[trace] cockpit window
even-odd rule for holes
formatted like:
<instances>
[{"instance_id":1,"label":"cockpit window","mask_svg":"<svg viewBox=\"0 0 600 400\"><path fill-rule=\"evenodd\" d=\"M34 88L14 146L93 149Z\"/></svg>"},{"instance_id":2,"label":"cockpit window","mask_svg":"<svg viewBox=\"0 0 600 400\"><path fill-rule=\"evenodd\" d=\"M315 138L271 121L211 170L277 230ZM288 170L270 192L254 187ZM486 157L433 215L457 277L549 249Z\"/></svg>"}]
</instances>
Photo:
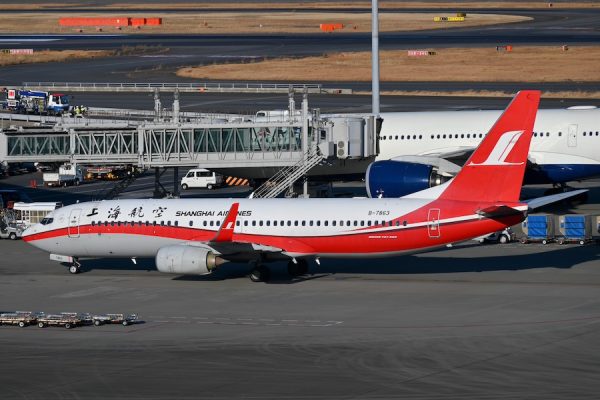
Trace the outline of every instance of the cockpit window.
<instances>
[{"instance_id":1,"label":"cockpit window","mask_svg":"<svg viewBox=\"0 0 600 400\"><path fill-rule=\"evenodd\" d=\"M53 218L49 218L47 217L45 218L44 218L39 222L43 225L47 225L52 223L53 222Z\"/></svg>"}]
</instances>

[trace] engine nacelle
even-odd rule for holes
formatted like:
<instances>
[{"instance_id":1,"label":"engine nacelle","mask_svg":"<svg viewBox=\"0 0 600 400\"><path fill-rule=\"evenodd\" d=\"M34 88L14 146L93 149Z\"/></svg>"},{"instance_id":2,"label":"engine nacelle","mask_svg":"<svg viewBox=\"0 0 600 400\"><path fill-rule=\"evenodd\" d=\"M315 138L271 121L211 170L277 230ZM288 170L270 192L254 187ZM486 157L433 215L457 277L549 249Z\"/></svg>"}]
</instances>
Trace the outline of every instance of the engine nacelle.
<instances>
[{"instance_id":1,"label":"engine nacelle","mask_svg":"<svg viewBox=\"0 0 600 400\"><path fill-rule=\"evenodd\" d=\"M183 245L171 245L160 248L156 256L156 266L159 271L165 273L200 275L208 274L218 266L225 262L225 261L206 248Z\"/></svg>"},{"instance_id":2,"label":"engine nacelle","mask_svg":"<svg viewBox=\"0 0 600 400\"><path fill-rule=\"evenodd\" d=\"M366 186L369 197L373 197L396 198L422 190L441 184L451 178L438 174L436 169L430 165L402 161L386 160L374 162L370 164L366 172Z\"/></svg>"}]
</instances>

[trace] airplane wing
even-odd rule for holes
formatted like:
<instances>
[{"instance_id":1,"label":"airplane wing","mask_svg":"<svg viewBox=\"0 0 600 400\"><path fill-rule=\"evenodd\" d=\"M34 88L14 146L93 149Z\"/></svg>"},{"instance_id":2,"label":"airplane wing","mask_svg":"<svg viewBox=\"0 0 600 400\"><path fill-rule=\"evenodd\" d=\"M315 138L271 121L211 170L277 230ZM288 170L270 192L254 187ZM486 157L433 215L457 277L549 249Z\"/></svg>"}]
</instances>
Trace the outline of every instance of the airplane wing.
<instances>
[{"instance_id":1,"label":"airplane wing","mask_svg":"<svg viewBox=\"0 0 600 400\"><path fill-rule=\"evenodd\" d=\"M237 237L234 241L234 234L239 207L239 203L237 202L232 204L228 213L214 237L209 242L193 242L187 243L187 245L196 246L209 247L216 252L222 255L256 252L285 253L285 249L268 245L262 244L258 241L253 241L241 240ZM300 245L292 239L288 239L287 242L294 242L296 249ZM310 253L311 249L306 250Z\"/></svg>"}]
</instances>

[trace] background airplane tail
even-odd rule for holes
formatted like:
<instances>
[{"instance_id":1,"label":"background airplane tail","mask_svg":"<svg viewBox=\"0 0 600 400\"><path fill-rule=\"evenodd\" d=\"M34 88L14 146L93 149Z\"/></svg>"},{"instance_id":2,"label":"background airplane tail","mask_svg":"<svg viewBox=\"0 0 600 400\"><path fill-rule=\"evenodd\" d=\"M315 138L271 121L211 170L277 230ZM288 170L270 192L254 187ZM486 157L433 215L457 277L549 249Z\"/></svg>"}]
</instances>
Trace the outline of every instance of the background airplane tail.
<instances>
[{"instance_id":1,"label":"background airplane tail","mask_svg":"<svg viewBox=\"0 0 600 400\"><path fill-rule=\"evenodd\" d=\"M522 185L535 120L540 98L540 91L520 91L515 97L465 164L461 170L453 179L441 195L441 199L484 201L492 202L497 201L518 201Z\"/></svg>"}]
</instances>

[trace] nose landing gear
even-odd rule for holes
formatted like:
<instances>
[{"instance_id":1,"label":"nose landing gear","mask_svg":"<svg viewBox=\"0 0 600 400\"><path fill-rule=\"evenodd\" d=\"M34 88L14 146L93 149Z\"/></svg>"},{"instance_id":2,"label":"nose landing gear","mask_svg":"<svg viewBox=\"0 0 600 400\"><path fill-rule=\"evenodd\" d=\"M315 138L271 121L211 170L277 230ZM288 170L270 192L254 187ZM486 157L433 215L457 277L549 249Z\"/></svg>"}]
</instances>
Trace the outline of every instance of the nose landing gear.
<instances>
[{"instance_id":1,"label":"nose landing gear","mask_svg":"<svg viewBox=\"0 0 600 400\"><path fill-rule=\"evenodd\" d=\"M72 264L69 267L69 272L72 274L77 274L81 272L81 265L78 260L74 260Z\"/></svg>"}]
</instances>

